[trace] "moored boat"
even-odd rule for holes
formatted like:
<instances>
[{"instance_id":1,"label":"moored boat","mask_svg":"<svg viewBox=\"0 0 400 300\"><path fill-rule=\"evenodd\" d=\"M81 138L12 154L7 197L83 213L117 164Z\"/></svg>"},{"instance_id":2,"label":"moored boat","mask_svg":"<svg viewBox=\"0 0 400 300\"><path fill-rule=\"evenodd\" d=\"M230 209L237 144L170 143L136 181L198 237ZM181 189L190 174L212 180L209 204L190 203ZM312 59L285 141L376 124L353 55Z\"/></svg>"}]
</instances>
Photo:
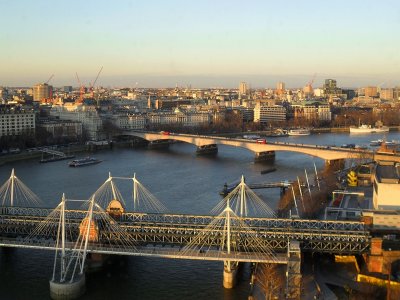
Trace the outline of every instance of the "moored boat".
<instances>
[{"instance_id":1,"label":"moored boat","mask_svg":"<svg viewBox=\"0 0 400 300\"><path fill-rule=\"evenodd\" d=\"M395 140L387 141L383 139L380 139L376 140L370 141L370 146L380 146L384 143L387 146L396 146L400 145L400 141Z\"/></svg>"},{"instance_id":2,"label":"moored boat","mask_svg":"<svg viewBox=\"0 0 400 300\"><path fill-rule=\"evenodd\" d=\"M90 165L99 163L102 161L92 157L85 157L87 158L78 159L74 160L70 162L69 161L69 166L72 167L78 167Z\"/></svg>"},{"instance_id":3,"label":"moored boat","mask_svg":"<svg viewBox=\"0 0 400 300\"><path fill-rule=\"evenodd\" d=\"M271 132L265 134L266 137L283 137L288 136L288 132L285 130L281 129L277 129L273 131L269 131Z\"/></svg>"},{"instance_id":4,"label":"moored boat","mask_svg":"<svg viewBox=\"0 0 400 300\"><path fill-rule=\"evenodd\" d=\"M357 127L350 127L350 133L358 133L362 134L371 133L378 133L389 132L389 127L385 126L375 127L373 127L370 125L363 124Z\"/></svg>"},{"instance_id":5,"label":"moored boat","mask_svg":"<svg viewBox=\"0 0 400 300\"><path fill-rule=\"evenodd\" d=\"M292 129L288 131L288 135L291 136L305 136L310 135L310 130L306 128L301 128L299 129Z\"/></svg>"},{"instance_id":6,"label":"moored boat","mask_svg":"<svg viewBox=\"0 0 400 300\"><path fill-rule=\"evenodd\" d=\"M379 146L381 145L383 141L382 139L377 139L379 140L374 140L370 141L370 146Z\"/></svg>"}]
</instances>

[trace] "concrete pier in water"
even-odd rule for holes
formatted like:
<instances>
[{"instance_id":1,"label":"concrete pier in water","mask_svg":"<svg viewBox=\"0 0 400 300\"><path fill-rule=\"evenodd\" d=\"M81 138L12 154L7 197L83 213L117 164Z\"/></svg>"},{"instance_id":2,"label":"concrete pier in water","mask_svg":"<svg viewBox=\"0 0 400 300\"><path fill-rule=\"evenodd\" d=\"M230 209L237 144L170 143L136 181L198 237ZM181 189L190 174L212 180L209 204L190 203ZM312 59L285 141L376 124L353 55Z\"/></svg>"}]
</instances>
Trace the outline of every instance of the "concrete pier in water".
<instances>
[{"instance_id":1,"label":"concrete pier in water","mask_svg":"<svg viewBox=\"0 0 400 300\"><path fill-rule=\"evenodd\" d=\"M275 151L265 151L263 152L257 152L254 159L255 162L274 162L275 158Z\"/></svg>"},{"instance_id":2,"label":"concrete pier in water","mask_svg":"<svg viewBox=\"0 0 400 300\"><path fill-rule=\"evenodd\" d=\"M218 148L216 144L210 144L208 145L198 146L196 150L196 154L199 155L210 155L217 154L218 152Z\"/></svg>"},{"instance_id":3,"label":"concrete pier in water","mask_svg":"<svg viewBox=\"0 0 400 300\"><path fill-rule=\"evenodd\" d=\"M229 289L231 289L236 285L237 281L237 275L238 269L236 268L231 267L230 270L225 266L224 268L223 277L223 284L224 288Z\"/></svg>"},{"instance_id":4,"label":"concrete pier in water","mask_svg":"<svg viewBox=\"0 0 400 300\"><path fill-rule=\"evenodd\" d=\"M65 300L76 299L83 295L84 294L86 290L85 279L85 273L77 278L71 283L70 281L59 283L61 282L50 281L50 295L51 299L58 300Z\"/></svg>"}]
</instances>

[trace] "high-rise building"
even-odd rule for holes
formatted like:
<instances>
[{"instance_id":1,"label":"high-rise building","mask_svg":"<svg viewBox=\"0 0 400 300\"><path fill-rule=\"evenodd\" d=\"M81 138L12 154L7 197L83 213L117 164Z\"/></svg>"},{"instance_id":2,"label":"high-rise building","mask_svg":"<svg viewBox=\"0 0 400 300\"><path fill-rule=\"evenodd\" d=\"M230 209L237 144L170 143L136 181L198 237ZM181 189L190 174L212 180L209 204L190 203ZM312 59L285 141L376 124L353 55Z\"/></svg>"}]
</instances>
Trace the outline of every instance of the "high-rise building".
<instances>
[{"instance_id":1,"label":"high-rise building","mask_svg":"<svg viewBox=\"0 0 400 300\"><path fill-rule=\"evenodd\" d=\"M239 95L246 95L247 93L247 91L248 87L246 82L241 82L239 85Z\"/></svg>"},{"instance_id":2,"label":"high-rise building","mask_svg":"<svg viewBox=\"0 0 400 300\"><path fill-rule=\"evenodd\" d=\"M33 88L33 100L36 101L41 101L44 99L48 99L52 98L53 92L53 88L52 86L45 83L43 84L36 84Z\"/></svg>"},{"instance_id":3,"label":"high-rise building","mask_svg":"<svg viewBox=\"0 0 400 300\"><path fill-rule=\"evenodd\" d=\"M328 96L331 95L338 95L342 93L341 89L337 87L337 81L333 79L326 79L324 85L323 84L324 94Z\"/></svg>"},{"instance_id":4,"label":"high-rise building","mask_svg":"<svg viewBox=\"0 0 400 300\"><path fill-rule=\"evenodd\" d=\"M393 90L393 99L396 100L400 100L400 87L395 87Z\"/></svg>"},{"instance_id":5,"label":"high-rise building","mask_svg":"<svg viewBox=\"0 0 400 300\"><path fill-rule=\"evenodd\" d=\"M284 91L285 89L285 83L283 82L278 82L276 88L279 92L279 90Z\"/></svg>"},{"instance_id":6,"label":"high-rise building","mask_svg":"<svg viewBox=\"0 0 400 300\"><path fill-rule=\"evenodd\" d=\"M285 83L283 82L278 82L276 88L276 94L280 95L284 94L285 90Z\"/></svg>"},{"instance_id":7,"label":"high-rise building","mask_svg":"<svg viewBox=\"0 0 400 300\"><path fill-rule=\"evenodd\" d=\"M380 91L380 99L389 100L393 100L394 98L394 89L390 88L382 88Z\"/></svg>"},{"instance_id":8,"label":"high-rise building","mask_svg":"<svg viewBox=\"0 0 400 300\"><path fill-rule=\"evenodd\" d=\"M369 86L364 88L364 96L367 97L377 97L378 95L378 91L376 86Z\"/></svg>"}]
</instances>

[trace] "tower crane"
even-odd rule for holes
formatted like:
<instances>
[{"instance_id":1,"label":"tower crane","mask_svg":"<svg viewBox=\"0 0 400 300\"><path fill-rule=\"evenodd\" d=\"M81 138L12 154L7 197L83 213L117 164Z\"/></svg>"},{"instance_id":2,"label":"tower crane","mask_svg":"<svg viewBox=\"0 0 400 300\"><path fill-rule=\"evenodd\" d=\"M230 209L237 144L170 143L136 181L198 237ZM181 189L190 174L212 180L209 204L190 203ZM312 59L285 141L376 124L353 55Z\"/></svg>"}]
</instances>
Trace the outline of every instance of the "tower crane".
<instances>
[{"instance_id":1,"label":"tower crane","mask_svg":"<svg viewBox=\"0 0 400 300\"><path fill-rule=\"evenodd\" d=\"M83 103L83 96L85 92L85 87L81 82L79 78L77 71L76 73L76 77L79 84L80 90L80 94L79 99L75 102L78 103ZM91 97L94 98L94 87L98 79L103 68L103 65L98 72L96 77L93 83L89 83L89 89L91 93Z\"/></svg>"},{"instance_id":2,"label":"tower crane","mask_svg":"<svg viewBox=\"0 0 400 300\"><path fill-rule=\"evenodd\" d=\"M93 83L93 84L90 85L91 95L93 98L94 96L94 88L97 81L103 68L103 65L98 72L96 77Z\"/></svg>"},{"instance_id":3,"label":"tower crane","mask_svg":"<svg viewBox=\"0 0 400 300\"><path fill-rule=\"evenodd\" d=\"M311 85L313 84L317 74L315 72L312 78L308 84L309 86L313 86Z\"/></svg>"},{"instance_id":4,"label":"tower crane","mask_svg":"<svg viewBox=\"0 0 400 300\"><path fill-rule=\"evenodd\" d=\"M76 103L82 103L83 101L84 87L81 82L79 78L77 71L76 73L76 77L79 84L80 90L80 94L78 100L77 99Z\"/></svg>"},{"instance_id":5,"label":"tower crane","mask_svg":"<svg viewBox=\"0 0 400 300\"><path fill-rule=\"evenodd\" d=\"M50 81L54 76L54 75L53 73L45 83L46 84L48 84Z\"/></svg>"}]
</instances>

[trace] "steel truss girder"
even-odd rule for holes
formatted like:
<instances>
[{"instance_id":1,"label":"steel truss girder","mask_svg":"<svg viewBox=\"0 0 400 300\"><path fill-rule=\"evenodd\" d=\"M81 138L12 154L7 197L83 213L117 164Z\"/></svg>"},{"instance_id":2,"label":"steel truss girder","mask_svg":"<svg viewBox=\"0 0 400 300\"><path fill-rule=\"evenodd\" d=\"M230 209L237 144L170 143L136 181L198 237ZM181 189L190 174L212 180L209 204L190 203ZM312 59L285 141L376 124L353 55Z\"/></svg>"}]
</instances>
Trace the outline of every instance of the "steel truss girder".
<instances>
[{"instance_id":1,"label":"steel truss girder","mask_svg":"<svg viewBox=\"0 0 400 300\"><path fill-rule=\"evenodd\" d=\"M287 248L287 240L297 240L301 242L301 246L304 251L326 252L333 253L361 253L368 250L370 242L369 232L365 230L363 222L344 222L309 220L289 219L241 218L252 230L232 231L234 235L241 236L237 245L251 249L252 245L248 242L253 238L262 239L265 246L278 251ZM119 223L135 244L150 244L175 245L182 247L191 242L197 235L202 233L207 225L219 217L187 215L161 214L125 213ZM40 222L46 219L52 211L51 209L11 207L0 207L0 237L14 236L29 236ZM66 210L66 216L69 221L68 230L78 236L78 227L81 221L86 215L86 211L78 210ZM222 240L222 233L217 230L207 231L208 237L202 240L209 247L217 247ZM36 238L55 238L57 232L58 216L46 221L52 225L42 233L43 236ZM108 233L102 231L100 239L109 240ZM120 243L117 239L114 243Z\"/></svg>"}]
</instances>

